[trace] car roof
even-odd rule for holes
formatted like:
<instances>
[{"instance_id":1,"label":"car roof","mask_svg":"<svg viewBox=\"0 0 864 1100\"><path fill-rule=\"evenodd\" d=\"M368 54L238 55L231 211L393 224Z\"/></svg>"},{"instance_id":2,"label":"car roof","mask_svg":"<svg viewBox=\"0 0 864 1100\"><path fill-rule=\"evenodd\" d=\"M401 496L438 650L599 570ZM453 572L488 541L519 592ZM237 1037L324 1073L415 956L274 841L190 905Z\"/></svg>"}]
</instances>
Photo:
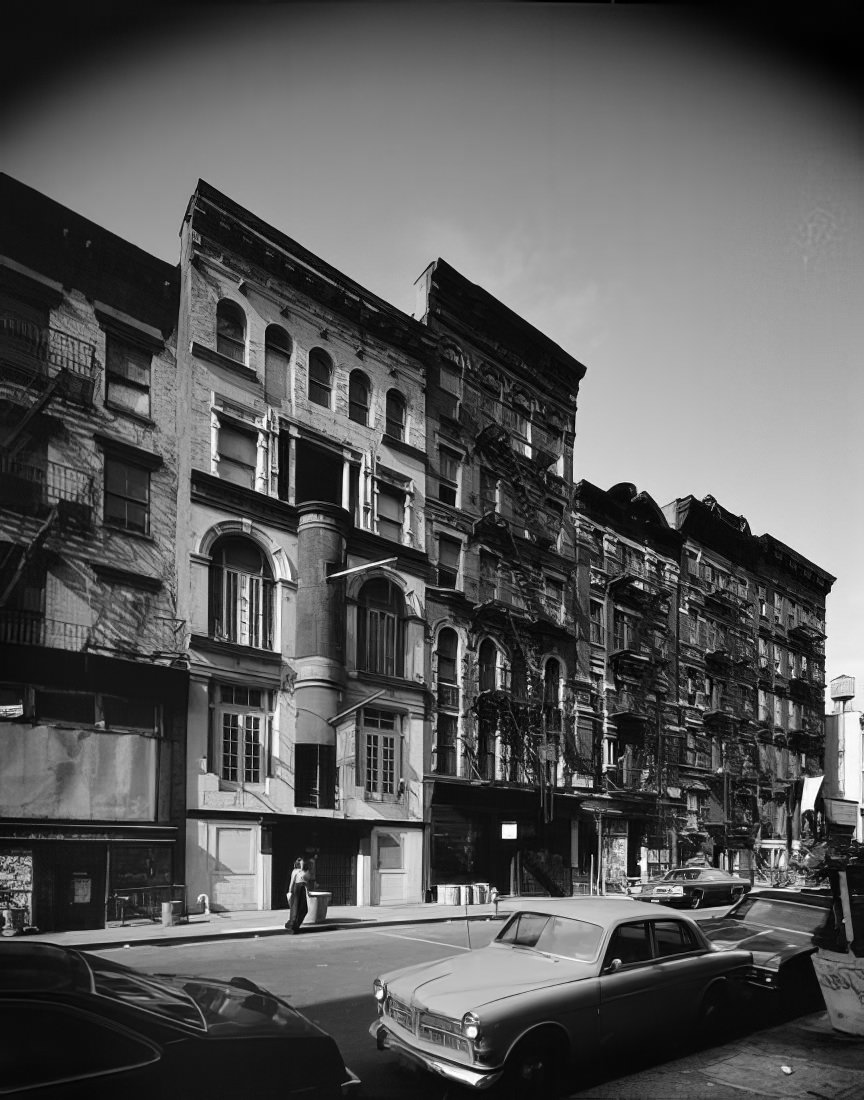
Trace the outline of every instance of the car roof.
<instances>
[{"instance_id":1,"label":"car roof","mask_svg":"<svg viewBox=\"0 0 864 1100\"><path fill-rule=\"evenodd\" d=\"M820 892L809 892L805 890L767 889L754 889L744 896L748 900L774 900L792 904L798 904L827 909L831 908L833 903L830 891Z\"/></svg>"},{"instance_id":2,"label":"car roof","mask_svg":"<svg viewBox=\"0 0 864 1100\"><path fill-rule=\"evenodd\" d=\"M83 956L76 951L51 943L39 943L15 941L0 943L0 992L25 991L89 991L93 988L91 972Z\"/></svg>"},{"instance_id":3,"label":"car roof","mask_svg":"<svg viewBox=\"0 0 864 1100\"><path fill-rule=\"evenodd\" d=\"M598 895L576 896L567 898L525 898L515 899L505 914L508 917L517 912L534 912L580 919L593 923L605 925L629 918L644 919L648 913L668 919L670 915L668 909L661 912L647 906L638 906L634 898L626 896L614 897Z\"/></svg>"}]
</instances>

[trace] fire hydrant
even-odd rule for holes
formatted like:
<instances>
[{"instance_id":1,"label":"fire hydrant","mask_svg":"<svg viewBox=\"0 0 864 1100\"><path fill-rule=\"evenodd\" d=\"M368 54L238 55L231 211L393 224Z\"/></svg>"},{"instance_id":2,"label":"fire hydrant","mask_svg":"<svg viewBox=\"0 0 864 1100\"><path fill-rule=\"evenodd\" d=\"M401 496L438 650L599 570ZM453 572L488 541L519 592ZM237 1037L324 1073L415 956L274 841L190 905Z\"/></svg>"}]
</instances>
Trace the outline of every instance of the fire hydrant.
<instances>
[{"instance_id":1,"label":"fire hydrant","mask_svg":"<svg viewBox=\"0 0 864 1100\"><path fill-rule=\"evenodd\" d=\"M496 887L492 887L490 891L490 898L494 907L495 918L497 918L498 914L499 893Z\"/></svg>"}]
</instances>

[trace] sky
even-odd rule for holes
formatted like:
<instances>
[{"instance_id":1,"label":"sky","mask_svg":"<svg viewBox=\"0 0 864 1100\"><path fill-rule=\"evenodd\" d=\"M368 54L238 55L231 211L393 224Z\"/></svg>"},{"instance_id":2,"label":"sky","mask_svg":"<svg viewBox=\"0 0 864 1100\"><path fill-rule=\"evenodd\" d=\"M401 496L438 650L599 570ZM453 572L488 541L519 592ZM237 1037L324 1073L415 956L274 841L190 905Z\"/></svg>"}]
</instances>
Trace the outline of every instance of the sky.
<instances>
[{"instance_id":1,"label":"sky","mask_svg":"<svg viewBox=\"0 0 864 1100\"><path fill-rule=\"evenodd\" d=\"M678 496L707 494L838 577L828 601L827 677L856 676L859 708L864 707L864 584L860 564L864 543L859 436L864 384L859 366L864 337L864 101L853 79L854 6L826 3L784 11L784 25L757 19L758 6L499 3L249 3L51 8L34 2L13 14L0 86L0 169L168 262L177 262L180 219L200 177L406 313L414 312L414 282L429 262L440 256L551 337L588 368L580 390L575 474L604 488L628 480L663 505Z\"/></svg>"}]
</instances>

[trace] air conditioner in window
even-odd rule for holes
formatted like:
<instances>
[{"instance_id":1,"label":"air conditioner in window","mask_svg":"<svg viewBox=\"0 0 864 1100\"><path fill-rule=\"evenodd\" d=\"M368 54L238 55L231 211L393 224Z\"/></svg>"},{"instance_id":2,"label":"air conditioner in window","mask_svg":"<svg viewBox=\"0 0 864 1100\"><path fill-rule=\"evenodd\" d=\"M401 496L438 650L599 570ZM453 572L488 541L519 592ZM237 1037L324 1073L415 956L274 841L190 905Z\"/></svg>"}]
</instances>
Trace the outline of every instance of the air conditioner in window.
<instances>
[{"instance_id":1,"label":"air conditioner in window","mask_svg":"<svg viewBox=\"0 0 864 1100\"><path fill-rule=\"evenodd\" d=\"M704 708L707 704L707 697L706 693L702 692L696 692L695 695L695 705Z\"/></svg>"}]
</instances>

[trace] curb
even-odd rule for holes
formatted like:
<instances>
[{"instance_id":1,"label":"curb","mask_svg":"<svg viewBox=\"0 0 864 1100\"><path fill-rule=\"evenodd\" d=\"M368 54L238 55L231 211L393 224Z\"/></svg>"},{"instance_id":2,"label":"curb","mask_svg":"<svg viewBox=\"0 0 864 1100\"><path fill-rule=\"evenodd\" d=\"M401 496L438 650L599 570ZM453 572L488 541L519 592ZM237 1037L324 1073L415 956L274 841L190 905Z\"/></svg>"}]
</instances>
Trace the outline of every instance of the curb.
<instances>
[{"instance_id":1,"label":"curb","mask_svg":"<svg viewBox=\"0 0 864 1100\"><path fill-rule=\"evenodd\" d=\"M174 946L189 943L216 941L228 938L262 938L290 934L283 925L266 925L259 927L248 927L200 933L178 934L163 933L133 938L126 942L121 935L108 940L80 942L63 940L63 946L77 950L90 951L131 948L135 946ZM329 921L305 926L300 934L304 935L332 931L355 930L408 924L412 925L474 921L502 920L508 913L502 913L498 916L487 914L391 919L387 920L361 919L349 922ZM57 942L50 939L50 932L39 936L39 942Z\"/></svg>"}]
</instances>

